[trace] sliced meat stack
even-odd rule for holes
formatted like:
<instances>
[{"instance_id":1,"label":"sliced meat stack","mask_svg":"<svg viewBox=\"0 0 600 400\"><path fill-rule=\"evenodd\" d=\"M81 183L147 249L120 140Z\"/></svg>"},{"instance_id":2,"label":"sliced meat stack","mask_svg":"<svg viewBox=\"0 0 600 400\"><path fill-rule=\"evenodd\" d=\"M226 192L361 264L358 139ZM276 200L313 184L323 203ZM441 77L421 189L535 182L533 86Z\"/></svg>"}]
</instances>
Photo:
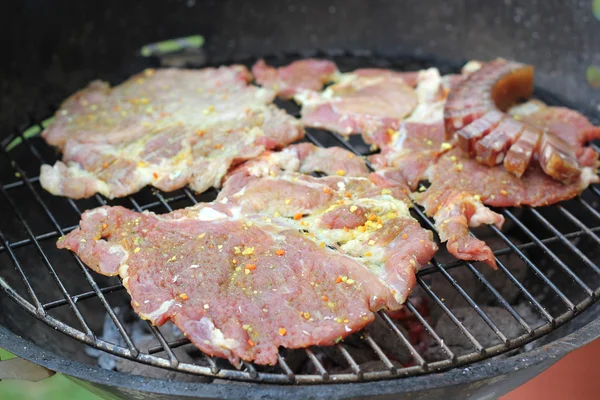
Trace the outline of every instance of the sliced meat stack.
<instances>
[{"instance_id":1,"label":"sliced meat stack","mask_svg":"<svg viewBox=\"0 0 600 400\"><path fill-rule=\"evenodd\" d=\"M40 178L41 185L52 194L78 198L88 197L100 193L109 198L120 197L136 192L148 184L165 191L171 191L182 187L189 183L192 189L201 192L213 186L218 187L230 166L259 155L267 149L280 148L302 137L303 130L298 121L271 103L276 95L273 91L248 85L251 76L244 66L234 66L196 70L163 69L146 71L113 88L103 82L94 82L65 101L57 112L53 123L41 134L49 144L59 147L63 153L63 161L51 166L43 165Z\"/></svg>"},{"instance_id":2,"label":"sliced meat stack","mask_svg":"<svg viewBox=\"0 0 600 400\"><path fill-rule=\"evenodd\" d=\"M455 135L460 148L480 163L490 166L503 164L506 169L518 177L522 176L533 159L536 159L544 172L553 178L566 184L575 182L582 173L581 166L577 158L578 148L563 140L561 133L545 130L538 125L515 119L504 112L517 101L530 97L533 90L533 67L499 59L486 64L461 82L450 94L444 110L444 119L447 137L451 138Z\"/></svg>"},{"instance_id":3,"label":"sliced meat stack","mask_svg":"<svg viewBox=\"0 0 600 400\"><path fill-rule=\"evenodd\" d=\"M411 190L410 198L424 207L426 214L435 218L435 225L441 240L447 242L448 250L459 259L483 261L495 268L494 252L483 242L470 235L469 229L484 224L493 224L500 228L505 220L502 216L488 209L486 205L502 207L526 205L537 206L547 205L575 197L590 184L599 181L595 172L598 156L591 148L582 147L587 141L600 137L600 128L594 126L582 115L574 111L558 107L549 107L538 101L532 101L509 109L507 114L496 110L490 110L462 129L465 138L468 134L475 136L481 132L488 133L481 140L451 141L445 138L444 113L446 98L436 94L444 92L444 87L457 88L478 68L465 69L462 75L441 77L432 71L420 73L416 89L419 101L415 110L392 136L391 142L383 147L381 153L370 157L379 174ZM551 132L574 148L582 173L578 178L565 185L545 174L538 162L523 170L520 178L508 172L504 166L490 162L507 149L496 144L520 134L515 144L507 151L505 163L515 159L526 159L528 164L534 156L533 149L542 131ZM429 181L430 187L419 186L419 181ZM517 144L524 151L516 152Z\"/></svg>"},{"instance_id":4,"label":"sliced meat stack","mask_svg":"<svg viewBox=\"0 0 600 400\"><path fill-rule=\"evenodd\" d=\"M208 354L227 358L238 367L241 359L262 364L276 364L278 347L299 348L314 345L331 345L373 321L375 311L382 309L398 310L414 286L416 271L430 260L437 249L430 232L424 229L410 216L404 193L398 188L388 188L380 176L357 178L339 175L318 178L294 172L301 168L310 169L304 162L317 153L303 146L293 148L287 156L268 154L241 166L229 175L217 200L167 214L138 213L119 207L102 207L84 213L79 228L59 240L58 247L73 250L92 269L104 275L119 275L132 298L132 306L139 315L157 325L172 320L195 345ZM345 164L336 168L353 168L362 160L344 155ZM296 161L288 163L291 153L297 154ZM326 165L313 169L327 170Z\"/></svg>"}]
</instances>

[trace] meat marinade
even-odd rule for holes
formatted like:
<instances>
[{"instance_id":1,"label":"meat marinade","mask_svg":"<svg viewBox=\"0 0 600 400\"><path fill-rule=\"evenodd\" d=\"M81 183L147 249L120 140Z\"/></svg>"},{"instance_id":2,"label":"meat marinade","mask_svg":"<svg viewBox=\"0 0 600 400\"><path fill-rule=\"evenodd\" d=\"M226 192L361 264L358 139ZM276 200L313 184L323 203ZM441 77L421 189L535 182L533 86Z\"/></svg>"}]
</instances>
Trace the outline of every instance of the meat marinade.
<instances>
[{"instance_id":1,"label":"meat marinade","mask_svg":"<svg viewBox=\"0 0 600 400\"><path fill-rule=\"evenodd\" d=\"M89 267L105 275L120 275L132 298L133 308L143 317L158 325L172 319L203 352L227 358L237 366L241 359L264 364L276 364L278 346L293 348L333 344L372 321L374 310L398 310L415 284L415 272L431 259L437 249L430 233L408 214L413 200L424 207L451 253L461 259L483 261L495 267L493 252L485 243L470 236L467 228L489 223L500 227L505 219L485 206L546 205L576 196L591 183L599 180L594 170L599 156L584 143L600 135L600 130L575 111L534 102L512 108L489 123L491 138L469 142L466 153L446 134L449 115L444 115L448 94L460 88L482 64L470 62L460 75L440 76L436 68L408 74L379 69L357 70L350 74L338 74L329 62L308 60L275 70L260 62L254 66L259 83L276 88L282 97L293 97L302 104L302 124L326 128L346 135L360 132L366 141L382 148L381 153L369 158L378 172L370 174L362 159L338 148L323 149L304 143L273 152L264 149L282 146L300 135L297 123L272 108L272 91L258 113L277 115L272 131L279 141L253 142L256 153L238 151L217 174L219 183L234 162L250 159L228 173L217 200L167 214L137 213L118 207L104 207L84 213L80 227L60 240L57 246L75 251ZM582 173L566 185L554 179L536 162L539 138L531 137L534 130L549 132L571 147ZM458 99L480 118L489 110L478 110L480 100L454 96L452 121L466 122L456 106ZM233 98L240 92L264 93L247 87L248 74L238 69L231 78ZM82 131L66 131L45 137L66 148ZM123 133L90 135L89 143L121 144ZM221 138L240 120L230 116L215 124L214 138ZM244 125L267 132L265 118L242 117ZM518 174L504 166L511 160L524 169ZM323 84L334 77L338 82L319 94ZM331 176L319 177L305 175L315 171ZM524 121L532 130L522 129L516 121ZM505 158L505 165L495 165L500 155ZM429 188L419 184L428 179Z\"/></svg>"},{"instance_id":2,"label":"meat marinade","mask_svg":"<svg viewBox=\"0 0 600 400\"><path fill-rule=\"evenodd\" d=\"M165 69L147 70L112 88L106 83L97 81L68 98L56 113L54 122L42 133L43 139L63 151L63 159L53 166L43 165L40 177L41 185L52 194L84 199L98 192L109 198L120 197L136 192L146 185L151 185L165 191L171 191L189 184L192 189L201 192L211 187L219 187L222 179L231 165L259 155L267 149L280 148L302 137L303 129L296 120L272 104L275 95L273 91L248 85L251 76L244 66L234 66L196 70Z\"/></svg>"},{"instance_id":3,"label":"meat marinade","mask_svg":"<svg viewBox=\"0 0 600 400\"><path fill-rule=\"evenodd\" d=\"M500 124L501 118L513 118L517 121L524 121L534 127L554 134L573 148L582 169L581 176L565 185L543 172L541 165L527 162L519 178L501 164L491 167L474 158L470 158L469 153L455 147L456 143L448 139L445 134L443 112L446 100L445 96L431 96L432 93L442 93L435 88L443 85L444 78L421 75L416 90L420 100L414 112L400 124L399 129L393 133L389 144L383 147L381 153L371 157L371 161L380 173L410 187L413 199L425 208L427 215L434 217L440 239L447 242L448 250L459 259L484 261L495 268L495 260L491 249L483 242L469 235L468 228L491 223L501 228L504 220L502 216L488 209L485 205L502 207L527 205L534 206L544 206L575 197L590 184L599 181L595 172L598 156L591 148L583 146L587 141L600 137L600 128L593 126L587 118L575 111L559 107L549 107L538 101L532 101L508 110L509 117L501 116L495 124ZM521 137L524 149L531 131L525 130ZM495 131L510 136L510 124L505 122L506 128ZM519 157L534 158L533 151L517 153ZM429 189L418 185L421 180L430 182ZM453 77L454 87L460 86L461 79ZM506 158L513 156L509 150ZM462 75L468 75L470 71L464 71Z\"/></svg>"},{"instance_id":4,"label":"meat marinade","mask_svg":"<svg viewBox=\"0 0 600 400\"><path fill-rule=\"evenodd\" d=\"M80 227L59 240L58 247L75 251L89 267L102 274L120 276L131 297L134 310L142 317L160 325L169 320L173 321L193 343L208 354L227 358L236 366L241 359L261 364L276 364L278 346L293 348L333 344L371 322L375 311L382 309L398 310L414 286L416 271L430 259L437 249L430 232L423 229L409 214L405 194L396 187L387 188L382 178L335 176L317 178L293 172L303 167L302 155L290 163L290 156L282 157L272 153L247 163L230 173L217 200L163 215L148 212L138 213L119 207L103 207L83 213ZM347 157L335 169L356 169L360 159ZM303 146L289 152L300 154L311 153Z\"/></svg>"}]
</instances>

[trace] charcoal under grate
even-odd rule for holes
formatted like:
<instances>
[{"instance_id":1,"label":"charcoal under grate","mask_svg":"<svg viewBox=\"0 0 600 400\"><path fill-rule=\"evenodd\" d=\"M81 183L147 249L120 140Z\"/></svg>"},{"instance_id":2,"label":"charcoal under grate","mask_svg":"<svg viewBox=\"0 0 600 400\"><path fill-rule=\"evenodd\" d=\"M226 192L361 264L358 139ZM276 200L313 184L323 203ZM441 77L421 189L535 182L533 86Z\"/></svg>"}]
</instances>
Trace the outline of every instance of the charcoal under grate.
<instances>
[{"instance_id":1,"label":"charcoal under grate","mask_svg":"<svg viewBox=\"0 0 600 400\"><path fill-rule=\"evenodd\" d=\"M475 229L470 233L492 245L499 269L493 272L487 265L456 260L442 248L433 260L417 274L417 287L400 313L379 312L373 324L334 346L295 350L281 349L277 366L267 367L244 363L239 371L226 361L202 354L174 329L155 327L133 316L134 322L126 321L122 309L128 307L122 284L115 278L102 277L89 270L76 256L55 248L55 240L75 228L83 211L102 205L122 205L137 211L150 210L160 214L215 198L217 190L195 195L188 188L168 193L147 189L123 199L108 200L100 196L78 201L50 196L40 187L38 175L41 163L55 163L58 155L36 135L45 123L37 120L30 128L5 138L0 147L0 285L6 294L32 315L60 332L116 358L193 375L255 382L288 383L354 382L411 376L449 369L519 349L569 321L592 305L600 293L600 189L595 184L576 199L540 209L512 208L495 210L505 215L506 225L502 231L492 226ZM343 72L362 67L381 67L404 71L436 67L444 74L457 72L461 64L411 56L384 57L365 52L330 51L268 56L267 62L280 66L301 57L314 56L332 59ZM370 154L369 148L357 135L348 140L334 133L309 128L305 139L319 146L340 146L360 155ZM537 89L534 96L551 105L565 105L558 97ZM79 303L98 301L105 315L85 313ZM435 231L432 221L416 206L412 212L425 228ZM89 287L74 286L68 278L69 274L83 274ZM55 285L62 297L49 299L42 285ZM214 60L213 64L244 63L250 65L255 59ZM296 116L299 110L293 102L277 102L280 106ZM92 329L89 321L105 318L104 330ZM43 284L32 276L32 268L43 269ZM139 341L140 325L153 340ZM181 353L180 348L189 348L194 357ZM593 123L600 124L597 116L587 113ZM15 269L20 280L4 271Z\"/></svg>"}]
</instances>

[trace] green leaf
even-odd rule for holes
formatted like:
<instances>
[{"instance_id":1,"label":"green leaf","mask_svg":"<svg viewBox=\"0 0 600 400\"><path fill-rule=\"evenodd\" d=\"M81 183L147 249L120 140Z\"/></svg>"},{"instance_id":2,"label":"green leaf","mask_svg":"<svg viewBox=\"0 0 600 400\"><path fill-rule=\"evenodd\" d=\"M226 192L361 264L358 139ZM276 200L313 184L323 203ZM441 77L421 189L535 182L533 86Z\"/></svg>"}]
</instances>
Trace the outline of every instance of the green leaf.
<instances>
[{"instance_id":1,"label":"green leaf","mask_svg":"<svg viewBox=\"0 0 600 400\"><path fill-rule=\"evenodd\" d=\"M55 119L53 116L42 121L41 125L43 128L47 128L54 120Z\"/></svg>"},{"instance_id":2,"label":"green leaf","mask_svg":"<svg viewBox=\"0 0 600 400\"><path fill-rule=\"evenodd\" d=\"M6 146L6 150L7 152L11 150L17 146L22 143L22 138L19 136L14 139Z\"/></svg>"},{"instance_id":3,"label":"green leaf","mask_svg":"<svg viewBox=\"0 0 600 400\"><path fill-rule=\"evenodd\" d=\"M185 49L197 49L202 47L205 41L203 36L199 35L193 35L186 37L173 39L154 43L143 46L140 52L142 56L147 57L154 55L161 55Z\"/></svg>"},{"instance_id":4,"label":"green leaf","mask_svg":"<svg viewBox=\"0 0 600 400\"><path fill-rule=\"evenodd\" d=\"M586 71L586 77L588 82L591 87L596 88L600 88L600 68L599 68L595 66L589 66Z\"/></svg>"},{"instance_id":5,"label":"green leaf","mask_svg":"<svg viewBox=\"0 0 600 400\"><path fill-rule=\"evenodd\" d=\"M30 127L23 132L22 136L27 139L36 136L40 133L42 129L39 125L35 125ZM6 146L6 150L7 152L13 149L17 146L22 143L22 138L23 137L19 136L14 139ZM45 122L49 120L44 121Z\"/></svg>"},{"instance_id":6,"label":"green leaf","mask_svg":"<svg viewBox=\"0 0 600 400\"><path fill-rule=\"evenodd\" d=\"M23 132L23 137L27 138L31 138L38 135L41 131L41 127L37 125L35 125L27 129Z\"/></svg>"}]
</instances>

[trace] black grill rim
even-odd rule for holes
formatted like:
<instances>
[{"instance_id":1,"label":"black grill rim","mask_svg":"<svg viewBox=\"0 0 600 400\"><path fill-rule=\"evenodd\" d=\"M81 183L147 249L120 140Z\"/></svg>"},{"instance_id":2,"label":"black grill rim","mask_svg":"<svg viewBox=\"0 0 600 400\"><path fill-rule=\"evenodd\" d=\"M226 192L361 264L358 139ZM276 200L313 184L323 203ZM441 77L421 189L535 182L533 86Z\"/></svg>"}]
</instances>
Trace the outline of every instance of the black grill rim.
<instances>
[{"instance_id":1,"label":"black grill rim","mask_svg":"<svg viewBox=\"0 0 600 400\"><path fill-rule=\"evenodd\" d=\"M354 398L379 398L376 396L407 394L430 393L430 389L442 389L444 394L442 398L448 398L453 387L460 387L462 395L468 390L484 390L498 394L506 393L509 389L519 386L572 351L597 339L600 328L600 319L594 319L586 325L558 341L539 347L531 351L504 359L493 358L486 365L476 364L467 368L455 368L440 374L430 374L404 379L363 382L351 384L277 385L266 385L250 382L243 387L243 396L240 395L240 387L226 383L192 383L173 380L169 381L162 380L117 372L66 359L36 345L16 335L0 324L0 342L6 350L21 357L51 370L66 374L88 388L90 384L95 388L128 398L132 391L139 391L170 396L186 396L211 399L221 398L232 399L249 399L280 398L304 400L308 398L328 400ZM498 389L504 381L498 381L497 376L503 376L513 380L510 388Z\"/></svg>"},{"instance_id":2,"label":"black grill rim","mask_svg":"<svg viewBox=\"0 0 600 400\"><path fill-rule=\"evenodd\" d=\"M116 286L100 289L87 268L74 256L92 287L92 291L72 296L68 294L53 271L52 265L46 260L47 267L63 292L65 299L43 304L32 295L35 305L28 302L1 279L0 284L5 292L22 307L38 319L79 341L113 354L159 367L220 378L270 383L319 383L331 381L329 374L310 350L306 352L321 375L302 375L267 373L258 373L251 364L245 363L245 371L223 369L219 370L208 356L210 368L186 364L180 364L170 349L186 343L168 343L156 328L151 327L168 359L151 356L154 349L150 349L149 354L140 353L105 299L104 294L120 289ZM578 304L573 304L563 295L563 301L569 311L554 319L529 295L536 309L546 318L547 324L533 330L523 321L519 321L527 332L515 339L484 349L458 321L456 325L473 344L476 351L458 358L437 338L438 342L448 355L448 359L427 364L419 357L415 357L418 365L363 374L355 370L354 374L335 374L336 382L352 382L395 378L448 369L481 360L521 346L551 331L570 320L593 304L600 294L600 287L594 291L580 283L583 289L587 291L588 297ZM127 348L113 345L95 337L77 308L75 301L93 296L98 297L127 343ZM19 166L15 165L16 171L21 174L21 184L0 185L0 194L12 203L11 198L7 191L16 186L24 186L29 188L56 228L55 236L61 235L70 228L61 227L31 184L38 178L29 179ZM38 241L55 235L37 237L27 227L25 220L21 218L28 231L30 239L9 244L0 231L0 251L7 251L16 267L20 269L19 263L12 253L13 248L27 244L34 244L44 259L45 257ZM83 331L71 327L52 317L45 311L67 303L82 325ZM310 56L332 58L340 56L361 57L377 57L370 52L335 52L326 52L285 54L286 59ZM424 268L418 275L418 282L427 292L428 287L422 276L437 272L449 276L445 270L462 264L442 265L434 261L433 266ZM42 161L33 144L21 132L6 139L0 153L10 159L10 155L4 148L13 138L20 137L35 157ZM549 92L538 90L538 95L543 94L545 100L558 105L565 104ZM419 208L415 207L417 217L423 224L431 224ZM156 205L161 204L170 211L168 200L159 193ZM429 296L443 309L445 304L433 292L428 291ZM408 60L436 63L437 60L411 56ZM141 206L131 197L131 207L139 211L152 205ZM423 322L422 318L409 300L406 307ZM186 188L180 197L195 201L193 194ZM568 243L567 236L560 234L550 239ZM418 354L409 342L400 338L413 355ZM347 142L334 134L342 146L355 151ZM597 228L592 228L580 234L596 235ZM474 308L484 320L494 330L484 313ZM588 111L587 116L598 125L598 118ZM515 218L508 209L504 213L510 220ZM470 263L464 264L477 275L475 267ZM550 287L561 297L561 292L548 281ZM80 212L73 200L68 200L75 211ZM544 242L532 236L538 246L544 246ZM387 365L392 364L383 354L381 358ZM286 371L285 360L280 356L280 363ZM515 251L519 254L519 247L507 243ZM314 137L307 132L307 138L315 143ZM595 186L592 191L600 196L600 190ZM465 293L457 284L457 289L464 298ZM393 59L406 63L404 56ZM104 200L96 195L99 204L104 204ZM380 353L375 342L373 346L374 351ZM452 310L444 310L452 318ZM510 312L512 307L506 303L505 307ZM500 269L509 272L499 263ZM22 273L26 285L27 277ZM569 271L565 264L562 269ZM558 206L564 213L568 211ZM238 63L244 60L231 60ZM29 287L30 295L34 291ZM496 234L503 235L496 229ZM526 296L528 291L523 288Z\"/></svg>"}]
</instances>

